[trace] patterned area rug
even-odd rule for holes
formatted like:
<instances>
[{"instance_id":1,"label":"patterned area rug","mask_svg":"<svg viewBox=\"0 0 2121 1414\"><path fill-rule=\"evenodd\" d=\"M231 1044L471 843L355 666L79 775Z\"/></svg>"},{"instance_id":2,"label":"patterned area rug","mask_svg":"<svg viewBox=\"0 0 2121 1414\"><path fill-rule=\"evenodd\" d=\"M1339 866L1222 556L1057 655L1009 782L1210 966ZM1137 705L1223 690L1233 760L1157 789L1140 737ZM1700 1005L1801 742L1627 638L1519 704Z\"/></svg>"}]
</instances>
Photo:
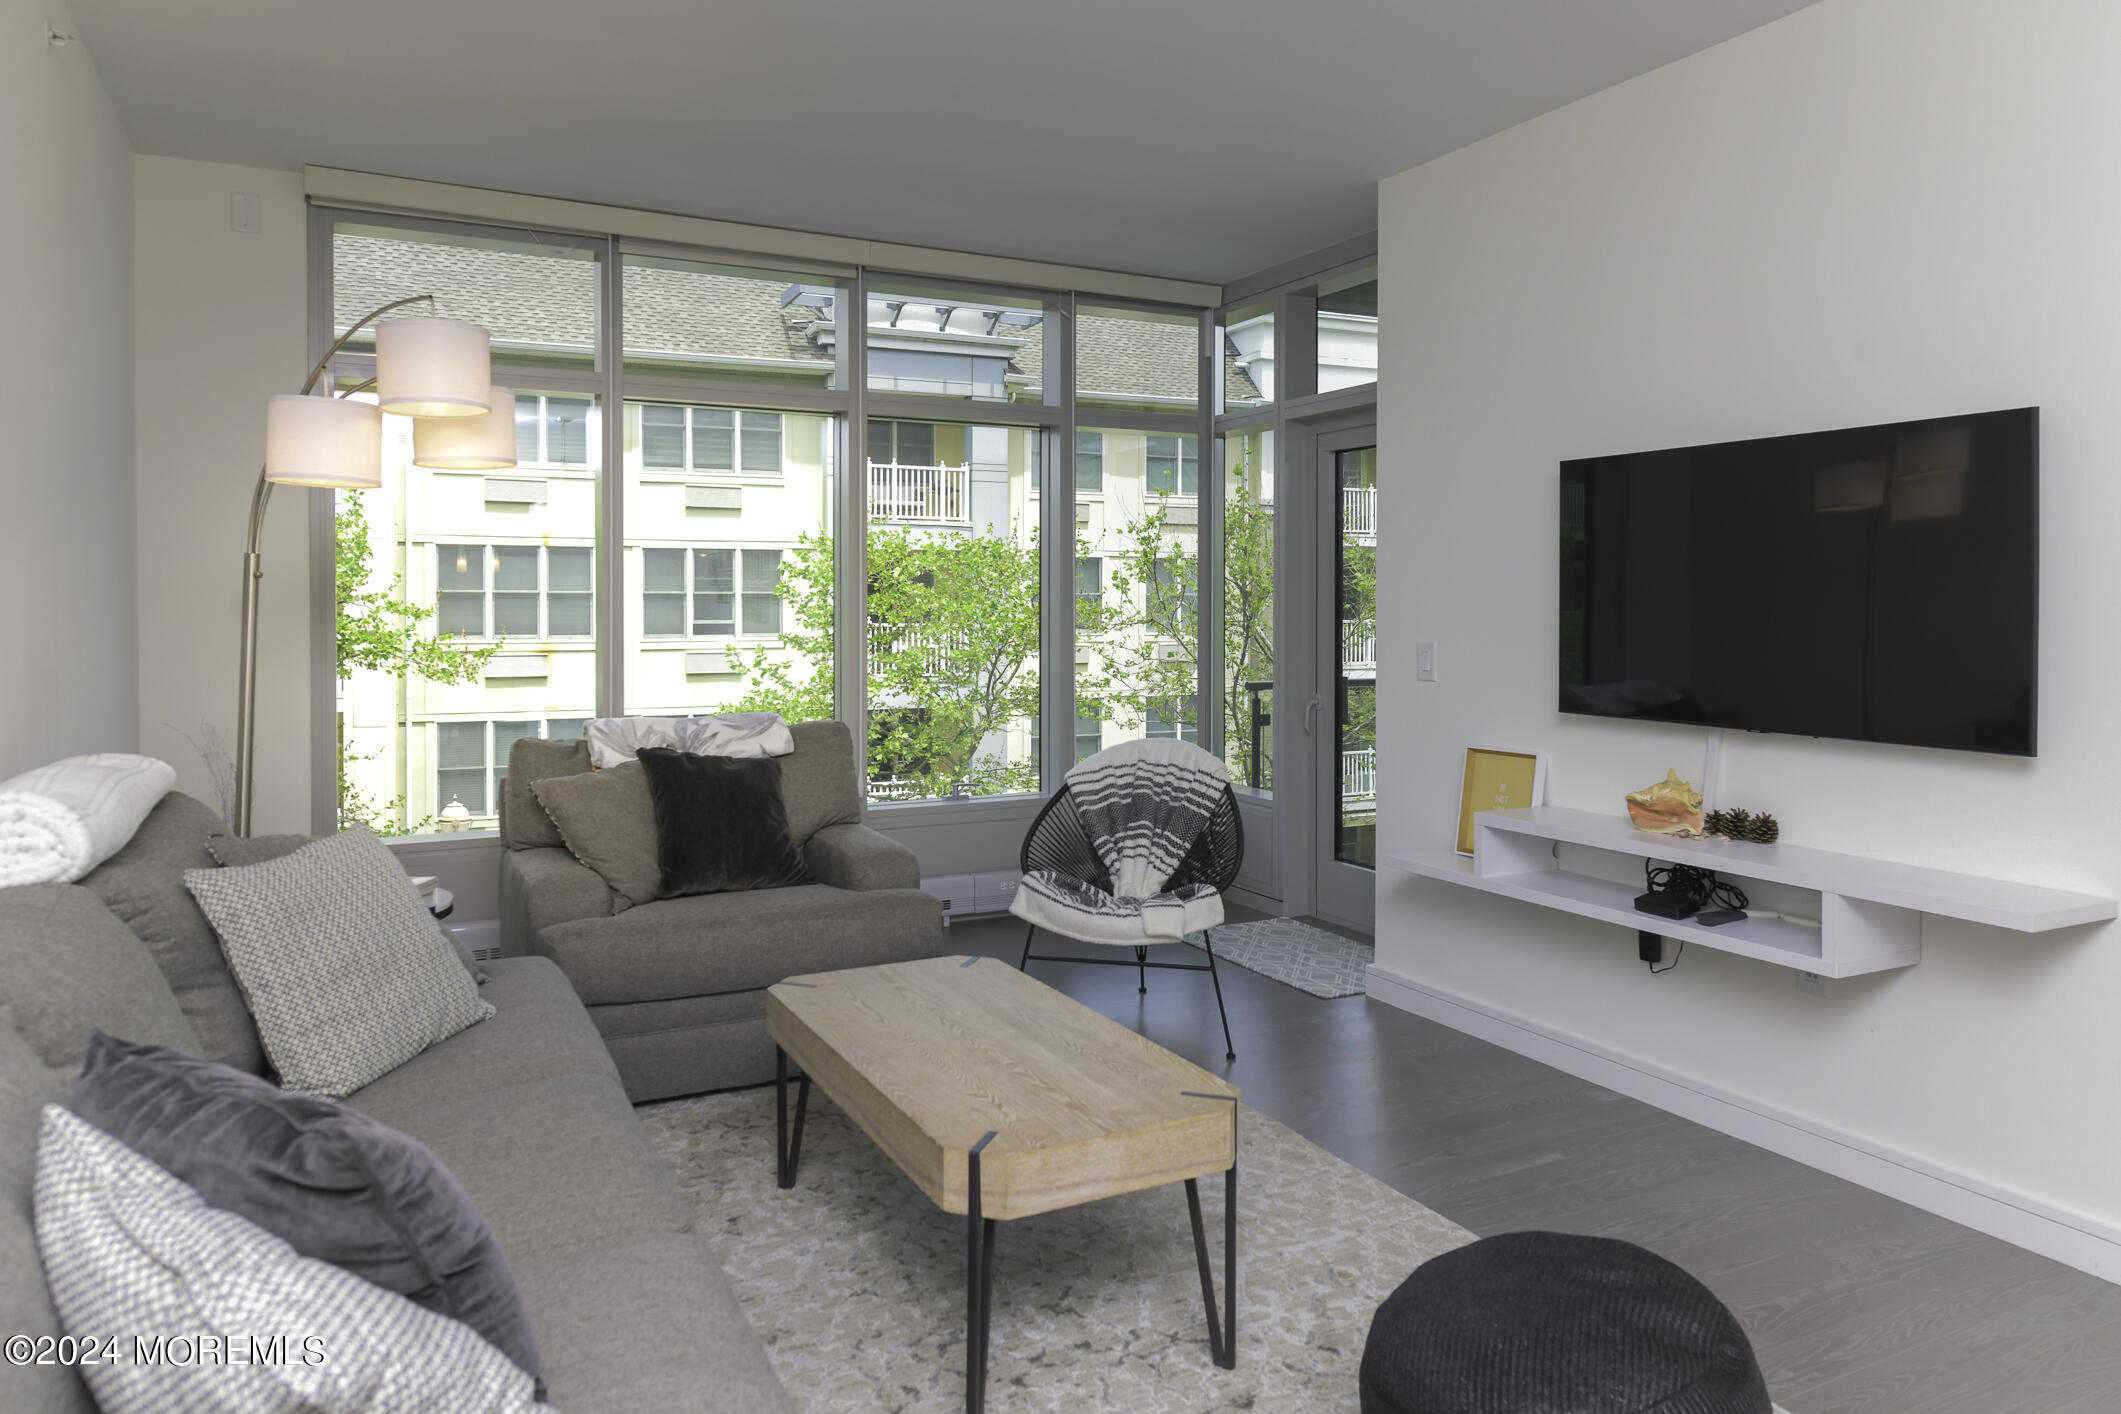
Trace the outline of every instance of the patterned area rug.
<instances>
[{"instance_id":1,"label":"patterned area rug","mask_svg":"<svg viewBox=\"0 0 2121 1414\"><path fill-rule=\"evenodd\" d=\"M997 1414L1218 1414L1222 1411L1355 1411L1361 1350L1375 1306L1422 1260L1470 1240L1471 1234L1268 1119L1245 1109L1240 1122L1238 1364L1228 1372L1212 1365L1184 1194L1176 1185L999 1225L988 1407ZM783 1193L774 1186L775 1098L768 1088L647 1105L638 1111L716 1244L738 1298L804 1414L881 1410L891 1414L957 1414L963 1407L964 1219L942 1214L819 1092L813 1092L796 1187ZM1200 1185L1220 1294L1221 1182Z\"/></svg>"},{"instance_id":2,"label":"patterned area rug","mask_svg":"<svg viewBox=\"0 0 2121 1414\"><path fill-rule=\"evenodd\" d=\"M1330 999L1365 993L1367 968L1375 959L1374 947L1294 919L1270 918L1224 925L1213 930L1216 956L1318 997ZM1197 940L1188 938L1188 946L1201 947Z\"/></svg>"}]
</instances>

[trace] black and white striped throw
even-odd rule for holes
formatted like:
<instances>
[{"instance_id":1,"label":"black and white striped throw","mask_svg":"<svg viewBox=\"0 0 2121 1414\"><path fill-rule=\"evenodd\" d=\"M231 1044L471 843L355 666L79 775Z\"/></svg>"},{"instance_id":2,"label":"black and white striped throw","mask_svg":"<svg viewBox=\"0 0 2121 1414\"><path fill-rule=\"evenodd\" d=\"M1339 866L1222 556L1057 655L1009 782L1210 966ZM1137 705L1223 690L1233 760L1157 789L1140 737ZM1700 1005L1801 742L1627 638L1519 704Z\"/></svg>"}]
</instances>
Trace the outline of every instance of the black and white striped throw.
<instances>
[{"instance_id":1,"label":"black and white striped throw","mask_svg":"<svg viewBox=\"0 0 2121 1414\"><path fill-rule=\"evenodd\" d=\"M1126 944L1178 939L1222 921L1220 896L1207 885L1188 885L1171 892L1167 883L1208 825L1227 783L1226 768L1219 758L1193 744L1173 739L1150 739L1119 744L1088 759L1069 772L1065 782L1091 844L1112 880L1110 893L1051 869L1027 872L1012 903L1012 911L1029 922L1084 941Z\"/></svg>"}]
</instances>

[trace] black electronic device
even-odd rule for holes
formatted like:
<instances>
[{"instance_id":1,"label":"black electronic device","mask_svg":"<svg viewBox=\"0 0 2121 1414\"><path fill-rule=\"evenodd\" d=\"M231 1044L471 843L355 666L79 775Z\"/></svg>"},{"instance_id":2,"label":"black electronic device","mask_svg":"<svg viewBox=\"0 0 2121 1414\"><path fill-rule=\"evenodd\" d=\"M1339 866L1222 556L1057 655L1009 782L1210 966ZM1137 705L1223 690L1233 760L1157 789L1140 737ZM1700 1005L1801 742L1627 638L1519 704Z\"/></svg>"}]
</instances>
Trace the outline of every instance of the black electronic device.
<instances>
[{"instance_id":1,"label":"black electronic device","mask_svg":"<svg viewBox=\"0 0 2121 1414\"><path fill-rule=\"evenodd\" d=\"M1563 462L1560 471L1560 710L1571 713L2030 756L2035 755L2038 616L2038 408L2017 409Z\"/></svg>"},{"instance_id":2,"label":"black electronic device","mask_svg":"<svg viewBox=\"0 0 2121 1414\"><path fill-rule=\"evenodd\" d=\"M1718 927L1744 920L1748 915L1745 909L1738 908L1719 908L1701 912L1693 916L1692 921L1700 926L1709 927Z\"/></svg>"},{"instance_id":3,"label":"black electronic device","mask_svg":"<svg viewBox=\"0 0 2121 1414\"><path fill-rule=\"evenodd\" d=\"M1654 890L1637 896L1634 901L1634 906L1637 911L1671 919L1688 918L1695 914L1701 905L1698 900L1684 893L1668 890Z\"/></svg>"}]
</instances>

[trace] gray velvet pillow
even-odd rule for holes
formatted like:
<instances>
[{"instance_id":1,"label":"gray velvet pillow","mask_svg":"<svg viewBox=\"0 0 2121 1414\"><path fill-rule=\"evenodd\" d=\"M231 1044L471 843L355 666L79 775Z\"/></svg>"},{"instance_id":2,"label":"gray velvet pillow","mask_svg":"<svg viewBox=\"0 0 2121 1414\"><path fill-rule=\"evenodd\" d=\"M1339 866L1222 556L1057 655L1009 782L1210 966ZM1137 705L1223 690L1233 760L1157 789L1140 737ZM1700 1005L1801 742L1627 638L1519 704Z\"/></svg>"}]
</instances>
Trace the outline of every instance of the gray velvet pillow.
<instances>
[{"instance_id":1,"label":"gray velvet pillow","mask_svg":"<svg viewBox=\"0 0 2121 1414\"><path fill-rule=\"evenodd\" d=\"M89 1042L86 1065L72 1092L75 1113L191 1186L209 1205L239 1214L288 1243L303 1256L325 1261L472 1327L535 1379L541 1359L523 1299L496 1237L459 1183L427 1148L409 1137L330 1099L290 1094L257 1077L162 1047L121 1041L97 1031Z\"/></svg>"},{"instance_id":2,"label":"gray velvet pillow","mask_svg":"<svg viewBox=\"0 0 2121 1414\"><path fill-rule=\"evenodd\" d=\"M123 1355L79 1364L103 1414L171 1414L175 1411L308 1411L312 1414L379 1414L383 1411L446 1411L450 1414L537 1414L533 1379L468 1325L434 1313L329 1263L307 1258L242 1215L206 1204L192 1187L61 1106L48 1105L41 1114L35 1185L35 1234L63 1329L77 1338L118 1339ZM195 1358L131 1359L130 1341L164 1342L173 1350L218 1334L240 1353L223 1359L202 1348Z\"/></svg>"},{"instance_id":3,"label":"gray velvet pillow","mask_svg":"<svg viewBox=\"0 0 2121 1414\"><path fill-rule=\"evenodd\" d=\"M614 912L659 898L660 867L655 813L647 779L638 761L630 761L610 769L536 781L531 790L558 827L567 847L579 861L603 877L614 893Z\"/></svg>"},{"instance_id":4,"label":"gray velvet pillow","mask_svg":"<svg viewBox=\"0 0 2121 1414\"><path fill-rule=\"evenodd\" d=\"M244 837L216 834L208 838L207 845L210 852L223 867L244 867L279 859L314 841L317 837L295 834ZM451 945L460 962L476 983L483 983L489 980L468 949L454 931L439 925L438 929Z\"/></svg>"}]
</instances>

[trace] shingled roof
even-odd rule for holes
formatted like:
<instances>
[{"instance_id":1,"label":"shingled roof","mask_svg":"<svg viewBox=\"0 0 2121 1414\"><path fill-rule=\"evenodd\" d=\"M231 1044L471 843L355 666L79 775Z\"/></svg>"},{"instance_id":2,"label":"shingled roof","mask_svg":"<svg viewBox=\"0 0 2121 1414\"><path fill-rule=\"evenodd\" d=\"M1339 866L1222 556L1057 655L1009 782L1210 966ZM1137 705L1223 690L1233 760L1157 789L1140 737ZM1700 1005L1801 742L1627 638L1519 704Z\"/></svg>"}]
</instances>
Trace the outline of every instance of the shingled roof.
<instances>
[{"instance_id":1,"label":"shingled roof","mask_svg":"<svg viewBox=\"0 0 2121 1414\"><path fill-rule=\"evenodd\" d=\"M340 230L334 233L334 323L341 331L367 311L412 293L433 292L440 315L485 326L502 349L589 353L596 343L598 267L593 260L569 250L417 240ZM688 264L629 261L623 276L628 354L676 362L764 363L787 371L787 363L815 364L821 377L832 367L833 355L816 337L827 325L816 308L782 302L789 286L781 280L743 277ZM1117 401L1143 399L1189 403L1194 397L1193 325L1086 314L1077 320L1078 389ZM1011 372L1027 391L1041 387L1043 343L1035 327L1005 326L995 332L1025 341L1012 353ZM1255 400L1260 396L1226 347L1225 372L1229 398Z\"/></svg>"}]
</instances>

